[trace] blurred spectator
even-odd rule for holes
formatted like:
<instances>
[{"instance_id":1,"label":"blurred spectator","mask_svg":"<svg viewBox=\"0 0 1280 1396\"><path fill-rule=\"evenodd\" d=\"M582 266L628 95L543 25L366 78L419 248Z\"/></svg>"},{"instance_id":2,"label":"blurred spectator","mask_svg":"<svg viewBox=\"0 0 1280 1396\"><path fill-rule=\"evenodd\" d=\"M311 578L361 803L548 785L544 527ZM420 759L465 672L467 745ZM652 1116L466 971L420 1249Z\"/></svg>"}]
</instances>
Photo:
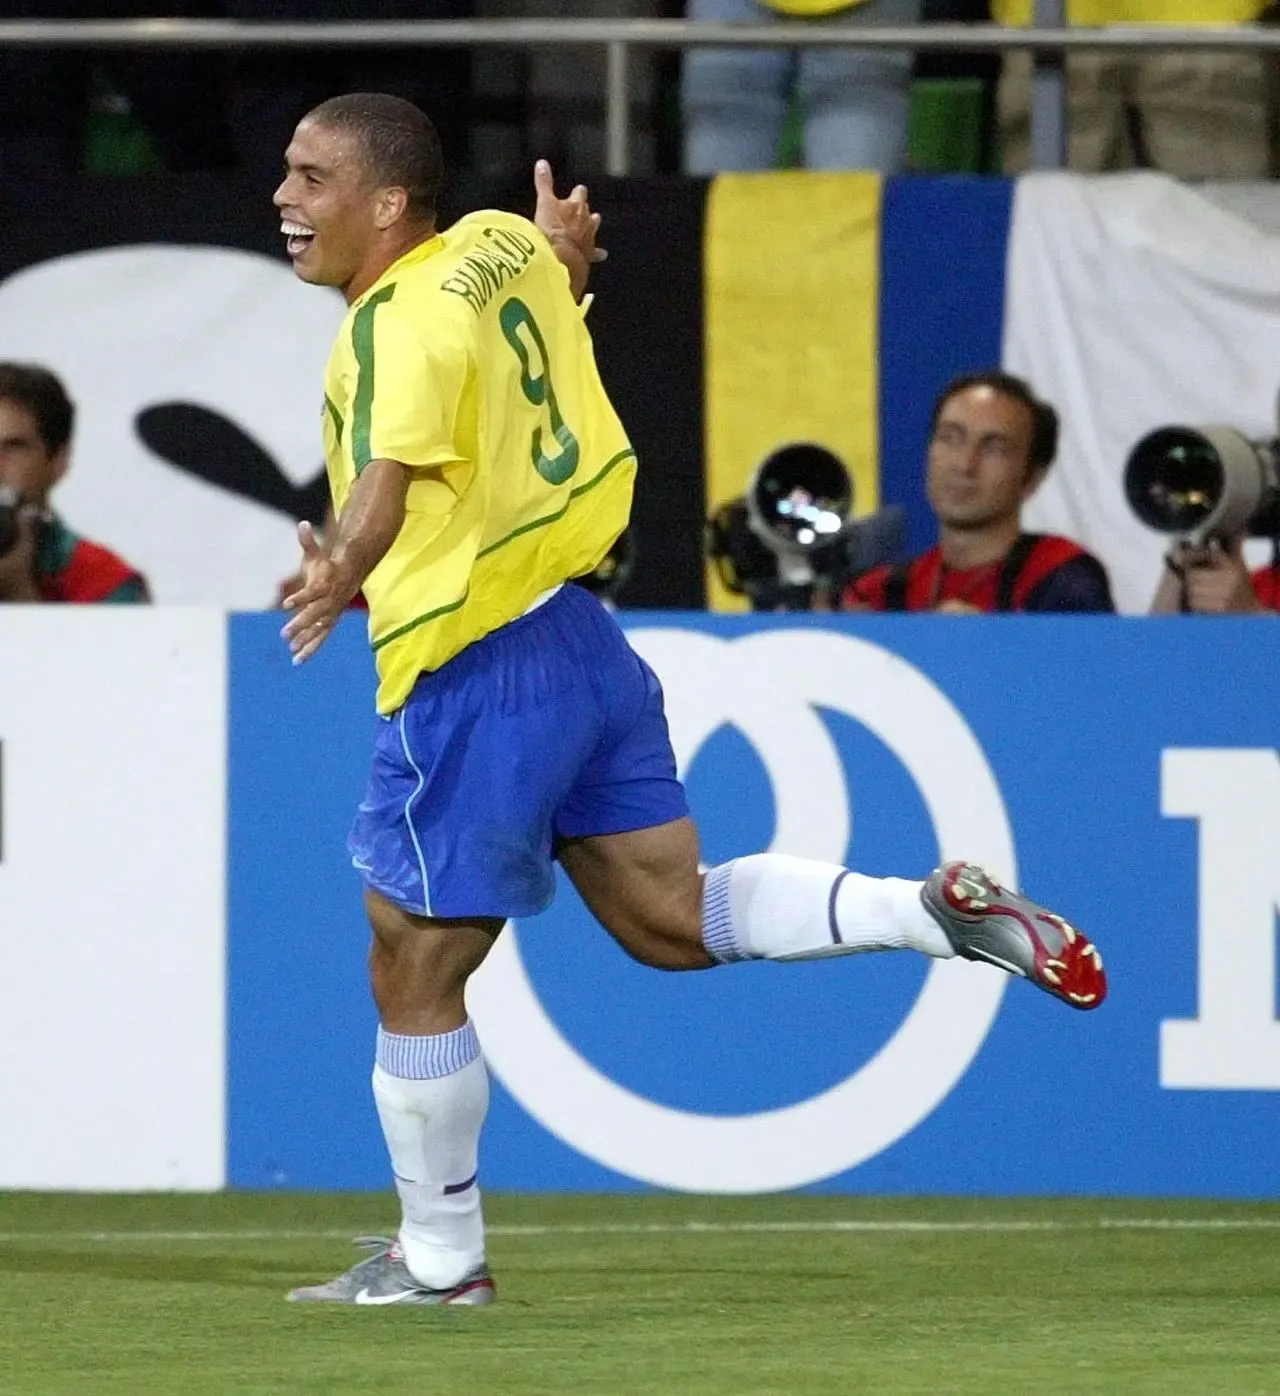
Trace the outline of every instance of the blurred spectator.
<instances>
[{"instance_id":1,"label":"blurred spectator","mask_svg":"<svg viewBox=\"0 0 1280 1396\"><path fill-rule=\"evenodd\" d=\"M95 107L123 108L149 145L137 164L179 172L240 166L257 186L271 188L278 182L283 152L299 117L319 102L342 91L377 90L403 95L427 110L440 132L447 162L454 169L466 164L469 135L469 56L463 48L289 48L247 50L232 56L215 50L145 49L110 51L16 48L0 52L0 177L12 183L83 168ZM229 19L262 22L335 22L462 18L474 14L474 0L124 0L110 18ZM100 0L0 0L0 18L65 20L105 18Z\"/></svg>"},{"instance_id":2,"label":"blurred spectator","mask_svg":"<svg viewBox=\"0 0 1280 1396\"><path fill-rule=\"evenodd\" d=\"M470 120L470 58L465 48L384 48L311 49L292 47L245 52L233 61L230 110L237 162L257 185L273 188L279 180L284 152L298 119L316 104L340 92L377 91L404 97L425 110L440 133L447 168L455 170L467 164ZM377 22L467 18L475 12L474 0L220 0L220 7L228 18L259 22Z\"/></svg>"},{"instance_id":3,"label":"blurred spectator","mask_svg":"<svg viewBox=\"0 0 1280 1396\"><path fill-rule=\"evenodd\" d=\"M911 53L836 48L806 49L692 48L685 54L682 84L685 168L690 174L709 175L722 171L772 169L778 162L779 145L792 98L798 104L803 123L804 162L809 168L832 170L865 169L891 173L902 167L906 158ZM702 22L759 24L785 20L815 25L870 26L912 24L921 19L922 0L689 0L688 18Z\"/></svg>"},{"instance_id":4,"label":"blurred spectator","mask_svg":"<svg viewBox=\"0 0 1280 1396\"><path fill-rule=\"evenodd\" d=\"M1092 172L1152 167L1180 178L1261 179L1270 175L1272 162L1268 67L1261 54L1236 52L1150 52L1144 54L1088 52L1068 56L1068 164L1074 170ZM1116 24L1234 24L1258 19L1267 7L1263 0L1067 0L1068 23L1084 26ZM1000 89L999 116L1005 168L1012 173L1027 167L1029 151L1030 56L1009 55ZM1034 0L992 0L993 15L998 22L1023 25L1030 21Z\"/></svg>"},{"instance_id":5,"label":"blurred spectator","mask_svg":"<svg viewBox=\"0 0 1280 1396\"><path fill-rule=\"evenodd\" d=\"M1024 381L999 371L960 377L945 388L935 404L927 460L926 494L939 522L940 545L905 564L875 568L854 581L843 593L844 610L919 611L971 614L996 611L1109 612L1114 609L1106 572L1098 561L1069 539L1022 532L1021 507L1042 481L1056 453L1058 422L1053 408L1038 401Z\"/></svg>"},{"instance_id":6,"label":"blurred spectator","mask_svg":"<svg viewBox=\"0 0 1280 1396\"><path fill-rule=\"evenodd\" d=\"M1178 539L1165 556L1165 570L1152 603L1151 614L1189 613L1200 614L1265 614L1280 611L1280 563L1250 572L1243 556L1243 539L1237 538L1225 540L1210 539L1202 546Z\"/></svg>"},{"instance_id":7,"label":"blurred spectator","mask_svg":"<svg viewBox=\"0 0 1280 1396\"><path fill-rule=\"evenodd\" d=\"M138 49L104 53L86 50L15 47L0 51L0 178L13 185L45 175L71 172L83 168L90 111L98 101L123 102L145 130L160 166L177 171L225 167L231 160L230 136L224 117L225 57L213 52ZM0 0L0 18L54 20L103 19L103 6L93 0ZM221 14L220 0L128 0L111 18L209 18Z\"/></svg>"},{"instance_id":8,"label":"blurred spectator","mask_svg":"<svg viewBox=\"0 0 1280 1396\"><path fill-rule=\"evenodd\" d=\"M144 602L150 599L144 577L113 553L76 535L49 507L49 494L68 468L75 408L55 374L35 365L0 363L0 511L4 515L0 535L0 602Z\"/></svg>"}]
</instances>

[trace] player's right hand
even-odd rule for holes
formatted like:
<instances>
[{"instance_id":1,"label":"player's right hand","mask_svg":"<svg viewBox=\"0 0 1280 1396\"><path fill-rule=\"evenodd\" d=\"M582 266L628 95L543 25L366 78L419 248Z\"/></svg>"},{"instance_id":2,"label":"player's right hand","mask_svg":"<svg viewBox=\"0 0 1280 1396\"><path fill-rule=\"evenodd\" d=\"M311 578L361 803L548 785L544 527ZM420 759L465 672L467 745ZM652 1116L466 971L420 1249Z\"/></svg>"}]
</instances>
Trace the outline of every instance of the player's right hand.
<instances>
[{"instance_id":1,"label":"player's right hand","mask_svg":"<svg viewBox=\"0 0 1280 1396\"><path fill-rule=\"evenodd\" d=\"M299 665L316 653L351 600L355 590L349 572L331 557L329 546L308 521L302 521L297 528L303 554L300 575L301 585L283 600L284 609L297 612L280 632L291 650L294 664Z\"/></svg>"}]
</instances>

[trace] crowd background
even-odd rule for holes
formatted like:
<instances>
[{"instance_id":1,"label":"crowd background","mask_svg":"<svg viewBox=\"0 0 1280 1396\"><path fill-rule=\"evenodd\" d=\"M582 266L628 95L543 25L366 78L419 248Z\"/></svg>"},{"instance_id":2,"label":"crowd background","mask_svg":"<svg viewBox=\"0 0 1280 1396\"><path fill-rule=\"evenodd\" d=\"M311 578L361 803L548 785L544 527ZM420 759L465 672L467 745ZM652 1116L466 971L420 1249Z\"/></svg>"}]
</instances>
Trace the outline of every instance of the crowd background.
<instances>
[{"instance_id":1,"label":"crowd background","mask_svg":"<svg viewBox=\"0 0 1280 1396\"><path fill-rule=\"evenodd\" d=\"M592 49L102 50L7 48L0 53L0 214L9 235L0 271L0 360L44 367L80 408L77 445L35 434L43 467L0 453L0 485L26 492L40 531L0 563L0 596L7 600L145 599L182 600L268 606L278 591L258 574L288 575L286 524L324 512L305 429L282 425L290 391L259 411L226 362L234 357L299 382L316 363L329 310L305 313L315 343L285 371L262 342L273 316L300 323L280 277L248 284L174 271L176 313L165 314L156 259L137 261L136 280L86 272L87 300L65 279L75 259L164 244L271 252L269 195L294 121L334 91L379 88L415 99L442 130L454 213L478 202L524 207L534 156L592 184L608 230L622 238L592 318L605 371L646 463L633 532L601 581L622 605L740 605L702 565L705 519L742 491L769 450L812 437L847 466L857 515L887 503L906 509L906 533L870 562L892 565L942 554L938 577L907 592L906 609L1005 609L994 573L1018 537L1065 537L1104 572L1103 592L1080 604L1013 603L1013 609L1108 609L1107 570L1121 609L1271 610L1275 574L1257 543L1247 561L1239 539L1175 541L1155 574L1151 539L1138 566L1125 543L1134 524L1119 495L1124 452L1144 429L1184 418L1193 405L1167 370L1166 316L1220 276L1207 247L1231 243L1234 271L1184 323L1213 322L1202 346L1182 341L1183 358L1212 366L1193 419L1230 422L1257 439L1275 435L1268 364L1280 364L1269 274L1280 209L1271 177L1276 163L1275 63L1258 53L1072 54L1067 63L1068 169L1082 180L1065 196L1016 178L1027 167L1028 57L817 49L632 53L632 179L602 183L604 70ZM1001 501L1000 556L950 555L937 482L944 384L1003 367L1014 375L984 391L1013 415L1014 487ZM690 0L577 0L574 15L857 26L922 22L1029 23L1026 0ZM1089 373L1089 257L1120 279L1139 224L1165 265L1144 301L1136 354L1168 388L1138 395L1147 416L1115 417ZM565 17L549 0L129 0L109 17L306 21ZM1270 23L1270 8L1255 0L1071 0L1071 24ZM173 580L192 549L183 519L230 496L258 512L227 549L246 585L206 589ZM776 336L755 351L777 380L806 383L769 417L746 388L749 353L725 371L717 307L730 300ZM1028 327L1017 300L1028 261L1063 262L1055 237L1081 259L1080 295L1063 299L1061 322ZM141 557L119 565L130 586L81 593L62 575L83 534ZM780 196L818 233L752 257L751 232ZM894 378L889 326L931 286L937 304L905 347L928 368ZM1063 419L1060 461L1027 462L1030 405L1041 401ZM88 0L3 0L0 18L97 19L104 13ZM147 281L153 335L117 335L111 290L123 294ZM897 590L843 576L816 604L890 609ZM807 168L841 175L842 183L742 184L738 176ZM822 329L821 299L872 328L832 345ZM14 388L0 402L24 429L39 425L40 405ZM977 439L959 470L980 493L992 449ZM136 450L171 473L154 491L123 459ZM113 434L100 430L103 396L137 408ZM768 288L785 285L798 327L784 333ZM1054 225L1054 197L1080 205L1062 230ZM1247 332L1229 319L1240 298L1250 301ZM205 383L161 384L175 366ZM1088 246L1092 219L1113 251ZM87 334L86 314L113 328ZM812 588L785 603L814 604ZM910 284L894 293L896 265Z\"/></svg>"}]
</instances>

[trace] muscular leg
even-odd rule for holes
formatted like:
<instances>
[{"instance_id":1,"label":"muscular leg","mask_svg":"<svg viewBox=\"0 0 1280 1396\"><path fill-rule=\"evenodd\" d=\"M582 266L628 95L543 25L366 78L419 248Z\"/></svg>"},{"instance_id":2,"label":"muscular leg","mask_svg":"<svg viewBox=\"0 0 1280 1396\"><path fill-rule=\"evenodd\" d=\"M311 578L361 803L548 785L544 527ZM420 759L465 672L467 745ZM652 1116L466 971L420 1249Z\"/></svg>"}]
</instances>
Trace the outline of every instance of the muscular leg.
<instances>
[{"instance_id":1,"label":"muscular leg","mask_svg":"<svg viewBox=\"0 0 1280 1396\"><path fill-rule=\"evenodd\" d=\"M643 831L566 840L558 849L559 860L593 915L633 958L652 967L673 970L710 968L715 962L702 946L701 909L704 879L699 866L698 834L691 819L684 818Z\"/></svg>"},{"instance_id":2,"label":"muscular leg","mask_svg":"<svg viewBox=\"0 0 1280 1396\"><path fill-rule=\"evenodd\" d=\"M430 919L411 914L375 892L366 889L365 904L373 934L370 955L371 983L383 1030L396 1034L419 1035L446 1033L462 1026L465 1021L464 990L467 979L482 963L504 922L490 919L463 921Z\"/></svg>"},{"instance_id":3,"label":"muscular leg","mask_svg":"<svg viewBox=\"0 0 1280 1396\"><path fill-rule=\"evenodd\" d=\"M696 828L686 817L647 830L582 838L564 842L559 851L560 861L594 915L628 953L645 964L669 970L697 969L740 959L811 959L878 949L907 948L944 958L954 954L952 947L920 899L920 882L868 877L834 865L777 854L751 855L700 873Z\"/></svg>"},{"instance_id":4,"label":"muscular leg","mask_svg":"<svg viewBox=\"0 0 1280 1396\"><path fill-rule=\"evenodd\" d=\"M479 967L503 924L499 920L445 921L414 916L373 891L366 891L366 906L374 936L370 954L371 982L380 1017L377 1059L373 1077L375 1099L391 1159L403 1211L399 1242L409 1271L418 1282L433 1289L448 1289L484 1267L484 1238L480 1196L476 1180L478 1138L488 1104L488 1081L475 1033L467 1018L463 995L467 978Z\"/></svg>"}]
</instances>

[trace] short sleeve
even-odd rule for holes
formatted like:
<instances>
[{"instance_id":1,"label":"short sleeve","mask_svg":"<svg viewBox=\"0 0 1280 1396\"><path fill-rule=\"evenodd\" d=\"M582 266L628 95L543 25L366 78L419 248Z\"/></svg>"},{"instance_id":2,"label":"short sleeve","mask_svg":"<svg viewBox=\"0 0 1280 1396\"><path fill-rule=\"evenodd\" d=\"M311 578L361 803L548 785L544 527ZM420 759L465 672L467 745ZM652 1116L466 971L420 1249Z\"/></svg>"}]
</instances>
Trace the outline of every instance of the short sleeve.
<instances>
[{"instance_id":1,"label":"short sleeve","mask_svg":"<svg viewBox=\"0 0 1280 1396\"><path fill-rule=\"evenodd\" d=\"M429 338L393 301L394 284L376 293L355 313L350 330L357 370L351 420L353 465L357 474L373 459L391 459L413 468L442 465L461 458L455 428L470 369L468 345L448 334L444 324L438 339Z\"/></svg>"},{"instance_id":2,"label":"short sleeve","mask_svg":"<svg viewBox=\"0 0 1280 1396\"><path fill-rule=\"evenodd\" d=\"M1101 563L1090 554L1081 553L1058 566L1033 589L1022 608L1028 612L1087 613L1111 613L1115 610L1106 572Z\"/></svg>"}]
</instances>

